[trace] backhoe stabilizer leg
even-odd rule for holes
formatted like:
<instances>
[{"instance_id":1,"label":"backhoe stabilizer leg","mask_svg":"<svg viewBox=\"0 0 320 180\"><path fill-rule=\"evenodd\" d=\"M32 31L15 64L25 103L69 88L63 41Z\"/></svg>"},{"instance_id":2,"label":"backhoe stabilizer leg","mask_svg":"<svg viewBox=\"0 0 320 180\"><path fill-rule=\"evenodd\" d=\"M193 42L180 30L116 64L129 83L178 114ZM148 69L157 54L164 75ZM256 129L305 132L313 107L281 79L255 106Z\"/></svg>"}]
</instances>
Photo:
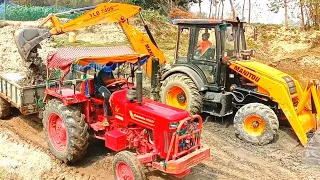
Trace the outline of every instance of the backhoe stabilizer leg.
<instances>
[{"instance_id":1,"label":"backhoe stabilizer leg","mask_svg":"<svg viewBox=\"0 0 320 180\"><path fill-rule=\"evenodd\" d=\"M32 28L28 28L24 29L20 29L15 32L14 36L14 40L18 48L18 50L23 60L28 61L34 56L36 56L37 50L40 46L39 43L45 39L50 37L51 36L50 32L46 29Z\"/></svg>"},{"instance_id":2,"label":"backhoe stabilizer leg","mask_svg":"<svg viewBox=\"0 0 320 180\"><path fill-rule=\"evenodd\" d=\"M317 165L319 165L320 167L320 132L319 130L314 133L312 138L310 138L307 144L303 153L303 161L308 164Z\"/></svg>"}]
</instances>

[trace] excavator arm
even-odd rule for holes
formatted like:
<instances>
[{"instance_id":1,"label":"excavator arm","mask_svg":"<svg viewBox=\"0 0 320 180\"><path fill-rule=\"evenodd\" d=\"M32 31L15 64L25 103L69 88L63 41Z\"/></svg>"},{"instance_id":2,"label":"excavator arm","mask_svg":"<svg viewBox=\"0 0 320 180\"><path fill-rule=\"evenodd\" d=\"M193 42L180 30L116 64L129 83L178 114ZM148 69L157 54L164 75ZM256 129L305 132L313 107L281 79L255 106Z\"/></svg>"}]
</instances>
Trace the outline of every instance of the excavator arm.
<instances>
[{"instance_id":1,"label":"excavator arm","mask_svg":"<svg viewBox=\"0 0 320 180\"><path fill-rule=\"evenodd\" d=\"M40 26L41 27L50 21L53 27L49 30L43 29L20 29L15 34L15 40L20 54L25 61L29 61L37 55L37 48L39 48L39 43L45 39L53 35L56 35L74 31L82 28L99 24L114 23L119 23L119 24L127 37L132 47L137 53L144 54L149 54L150 58L144 66L146 73L150 78L152 74L152 58L157 58L160 64L165 64L166 60L163 54L156 44L153 37L140 14L141 18L147 33L146 35L128 23L128 19L140 13L141 11L141 7L127 4L115 3L101 3L100 5L76 9L70 11L54 14L49 14L46 18L41 21ZM84 14L63 24L60 23L58 16L77 13L85 10Z\"/></svg>"}]
</instances>

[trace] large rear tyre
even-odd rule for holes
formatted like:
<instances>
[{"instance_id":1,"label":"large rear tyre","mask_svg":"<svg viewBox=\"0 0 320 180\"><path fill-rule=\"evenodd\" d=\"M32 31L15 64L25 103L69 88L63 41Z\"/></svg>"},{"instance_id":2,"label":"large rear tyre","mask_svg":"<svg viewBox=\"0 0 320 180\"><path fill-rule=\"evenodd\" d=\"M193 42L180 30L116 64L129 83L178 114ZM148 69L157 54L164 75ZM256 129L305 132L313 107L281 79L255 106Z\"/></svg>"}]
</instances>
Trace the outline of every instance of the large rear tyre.
<instances>
[{"instance_id":1,"label":"large rear tyre","mask_svg":"<svg viewBox=\"0 0 320 180\"><path fill-rule=\"evenodd\" d=\"M271 142L276 138L279 127L278 119L276 115L272 109L265 105L260 103L251 103L246 105L245 105L239 109L235 115L234 120L235 133L239 138L251 143L255 145L263 145L267 144Z\"/></svg>"},{"instance_id":2,"label":"large rear tyre","mask_svg":"<svg viewBox=\"0 0 320 180\"><path fill-rule=\"evenodd\" d=\"M192 114L197 114L201 112L203 102L202 97L195 83L187 75L179 73L171 75L170 76L166 78L162 85L160 94L162 102L171 106L181 109L189 111Z\"/></svg>"},{"instance_id":3,"label":"large rear tyre","mask_svg":"<svg viewBox=\"0 0 320 180\"><path fill-rule=\"evenodd\" d=\"M138 160L136 156L132 153L128 151L121 151L115 155L113 162L113 166L114 178L116 180L145 180L146 178L143 168L141 164Z\"/></svg>"},{"instance_id":4,"label":"large rear tyre","mask_svg":"<svg viewBox=\"0 0 320 180\"><path fill-rule=\"evenodd\" d=\"M6 117L10 115L11 111L11 106L9 102L4 99L0 97L0 117L1 119Z\"/></svg>"},{"instance_id":5,"label":"large rear tyre","mask_svg":"<svg viewBox=\"0 0 320 180\"><path fill-rule=\"evenodd\" d=\"M70 106L65 106L62 102L55 99L52 99L47 103L43 112L43 127L45 135L45 138L48 144L49 148L52 153L56 158L65 162L66 163L71 163L75 162L83 157L86 153L88 145L88 140L89 136L88 131L88 126L85 121L85 117L77 108Z\"/></svg>"}]
</instances>

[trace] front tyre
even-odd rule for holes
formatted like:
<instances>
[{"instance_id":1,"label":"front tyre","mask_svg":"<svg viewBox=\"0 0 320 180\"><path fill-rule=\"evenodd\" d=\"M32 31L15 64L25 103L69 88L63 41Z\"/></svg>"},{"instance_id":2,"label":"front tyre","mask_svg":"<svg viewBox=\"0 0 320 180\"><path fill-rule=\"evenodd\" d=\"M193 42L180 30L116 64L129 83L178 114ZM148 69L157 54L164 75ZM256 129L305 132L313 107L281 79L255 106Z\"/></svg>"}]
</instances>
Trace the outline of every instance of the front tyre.
<instances>
[{"instance_id":1,"label":"front tyre","mask_svg":"<svg viewBox=\"0 0 320 180\"><path fill-rule=\"evenodd\" d=\"M166 78L162 85L160 94L162 103L181 109L189 111L192 114L197 114L201 112L203 102L202 97L196 85L192 80L191 78L184 74L178 73L176 74L170 75L170 76Z\"/></svg>"},{"instance_id":2,"label":"front tyre","mask_svg":"<svg viewBox=\"0 0 320 180\"><path fill-rule=\"evenodd\" d=\"M114 178L116 180L145 180L146 178L143 168L141 164L138 160L136 156L132 153L128 151L121 151L115 155L113 162L113 166Z\"/></svg>"},{"instance_id":3,"label":"front tyre","mask_svg":"<svg viewBox=\"0 0 320 180\"><path fill-rule=\"evenodd\" d=\"M269 143L274 140L277 134L279 128L279 124L278 119L276 115L272 109L265 105L260 103L251 103L245 105L239 109L235 115L234 120L235 133L239 138L251 143L255 145L264 145Z\"/></svg>"},{"instance_id":4,"label":"front tyre","mask_svg":"<svg viewBox=\"0 0 320 180\"><path fill-rule=\"evenodd\" d=\"M60 101L56 99L52 99L47 103L43 112L43 127L45 135L45 138L48 144L49 148L52 153L56 158L65 162L66 163L71 163L75 162L83 157L86 153L88 145L88 140L89 136L88 131L88 126L85 121L85 117L77 108L70 106L66 106Z\"/></svg>"}]
</instances>

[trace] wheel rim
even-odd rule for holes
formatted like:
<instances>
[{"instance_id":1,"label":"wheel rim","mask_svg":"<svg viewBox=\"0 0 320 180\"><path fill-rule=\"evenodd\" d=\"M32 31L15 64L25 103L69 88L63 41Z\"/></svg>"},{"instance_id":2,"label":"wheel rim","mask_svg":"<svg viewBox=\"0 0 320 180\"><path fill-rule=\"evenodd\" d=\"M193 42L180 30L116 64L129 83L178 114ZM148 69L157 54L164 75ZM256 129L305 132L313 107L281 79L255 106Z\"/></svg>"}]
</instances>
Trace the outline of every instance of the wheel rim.
<instances>
[{"instance_id":1,"label":"wheel rim","mask_svg":"<svg viewBox=\"0 0 320 180\"><path fill-rule=\"evenodd\" d=\"M166 96L166 101L168 105L178 108L182 109L186 109L187 107L187 97L184 91L181 87L177 86L174 86L170 88Z\"/></svg>"},{"instance_id":2,"label":"wheel rim","mask_svg":"<svg viewBox=\"0 0 320 180\"><path fill-rule=\"evenodd\" d=\"M126 163L122 162L118 162L116 166L116 171L117 179L120 180L134 180L134 176L132 171L131 169Z\"/></svg>"},{"instance_id":3,"label":"wheel rim","mask_svg":"<svg viewBox=\"0 0 320 180\"><path fill-rule=\"evenodd\" d=\"M258 116L254 115L247 117L244 122L244 127L246 132L253 136L260 136L263 132L265 128L265 124L263 120Z\"/></svg>"},{"instance_id":4,"label":"wheel rim","mask_svg":"<svg viewBox=\"0 0 320 180\"><path fill-rule=\"evenodd\" d=\"M64 121L62 120L58 114L54 113L51 113L49 117L48 131L48 135L51 143L55 150L61 152L65 151L67 142L67 134Z\"/></svg>"}]
</instances>

